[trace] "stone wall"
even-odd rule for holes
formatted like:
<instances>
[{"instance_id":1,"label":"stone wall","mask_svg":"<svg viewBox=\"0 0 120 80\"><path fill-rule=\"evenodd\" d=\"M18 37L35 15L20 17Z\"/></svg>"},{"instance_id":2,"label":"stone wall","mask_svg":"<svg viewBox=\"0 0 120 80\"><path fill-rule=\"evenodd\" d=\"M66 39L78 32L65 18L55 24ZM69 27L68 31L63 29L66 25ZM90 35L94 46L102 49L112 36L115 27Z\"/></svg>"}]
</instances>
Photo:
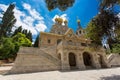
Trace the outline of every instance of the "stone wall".
<instances>
[{"instance_id":1,"label":"stone wall","mask_svg":"<svg viewBox=\"0 0 120 80\"><path fill-rule=\"evenodd\" d=\"M33 72L44 71L55 70L59 70L60 68L60 61L54 58L50 55L39 49L33 48L21 48L17 55L17 57L14 64L13 68L8 72L11 73L20 73Z\"/></svg>"},{"instance_id":2,"label":"stone wall","mask_svg":"<svg viewBox=\"0 0 120 80\"><path fill-rule=\"evenodd\" d=\"M115 54L111 54L107 57L109 64L112 66L110 67L115 67L120 66L120 54L117 54L113 53Z\"/></svg>"}]
</instances>

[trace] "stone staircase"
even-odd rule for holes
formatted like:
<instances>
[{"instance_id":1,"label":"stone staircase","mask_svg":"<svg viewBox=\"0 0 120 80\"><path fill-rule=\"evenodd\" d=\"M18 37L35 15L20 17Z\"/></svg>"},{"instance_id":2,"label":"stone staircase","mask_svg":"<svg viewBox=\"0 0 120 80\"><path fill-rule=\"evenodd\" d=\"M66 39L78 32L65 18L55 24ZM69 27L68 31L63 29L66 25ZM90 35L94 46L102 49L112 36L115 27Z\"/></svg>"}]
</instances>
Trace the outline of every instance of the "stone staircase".
<instances>
[{"instance_id":1,"label":"stone staircase","mask_svg":"<svg viewBox=\"0 0 120 80\"><path fill-rule=\"evenodd\" d=\"M60 65L60 60L54 57L48 53L42 50L40 50L40 56L43 56L54 63L56 65Z\"/></svg>"},{"instance_id":2,"label":"stone staircase","mask_svg":"<svg viewBox=\"0 0 120 80\"><path fill-rule=\"evenodd\" d=\"M110 54L107 58L109 64L114 58L116 56L114 54Z\"/></svg>"},{"instance_id":3,"label":"stone staircase","mask_svg":"<svg viewBox=\"0 0 120 80\"><path fill-rule=\"evenodd\" d=\"M112 66L110 67L115 67L120 66L120 55L118 54L113 53L115 54L111 54L107 57L108 63Z\"/></svg>"},{"instance_id":4,"label":"stone staircase","mask_svg":"<svg viewBox=\"0 0 120 80\"><path fill-rule=\"evenodd\" d=\"M58 57L56 53L56 46L52 46L45 48L41 47L40 50L42 50L46 53L47 53L55 58L59 59L58 58Z\"/></svg>"},{"instance_id":5,"label":"stone staircase","mask_svg":"<svg viewBox=\"0 0 120 80\"><path fill-rule=\"evenodd\" d=\"M21 47L18 53L19 54L39 54L39 56L41 56L47 59L49 60L47 61L50 61L56 65L60 65L60 60L56 58L49 54L46 50L37 48L30 48L32 49L25 47L22 48Z\"/></svg>"}]
</instances>

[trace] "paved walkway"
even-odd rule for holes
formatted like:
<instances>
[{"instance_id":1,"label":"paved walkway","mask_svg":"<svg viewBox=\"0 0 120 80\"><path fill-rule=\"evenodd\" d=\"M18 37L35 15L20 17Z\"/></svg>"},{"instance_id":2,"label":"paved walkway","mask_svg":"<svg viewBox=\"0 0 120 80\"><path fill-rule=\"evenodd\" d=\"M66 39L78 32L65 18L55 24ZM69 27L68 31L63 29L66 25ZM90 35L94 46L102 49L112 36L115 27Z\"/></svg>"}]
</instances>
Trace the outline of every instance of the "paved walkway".
<instances>
[{"instance_id":1,"label":"paved walkway","mask_svg":"<svg viewBox=\"0 0 120 80\"><path fill-rule=\"evenodd\" d=\"M13 67L11 66L8 66L4 67L0 67L0 71L9 70Z\"/></svg>"},{"instance_id":2,"label":"paved walkway","mask_svg":"<svg viewBox=\"0 0 120 80\"><path fill-rule=\"evenodd\" d=\"M120 80L120 67L118 68L105 69L93 70L77 71L62 72L58 71L40 72L36 73L17 74L9 75L0 75L0 80Z\"/></svg>"}]
</instances>

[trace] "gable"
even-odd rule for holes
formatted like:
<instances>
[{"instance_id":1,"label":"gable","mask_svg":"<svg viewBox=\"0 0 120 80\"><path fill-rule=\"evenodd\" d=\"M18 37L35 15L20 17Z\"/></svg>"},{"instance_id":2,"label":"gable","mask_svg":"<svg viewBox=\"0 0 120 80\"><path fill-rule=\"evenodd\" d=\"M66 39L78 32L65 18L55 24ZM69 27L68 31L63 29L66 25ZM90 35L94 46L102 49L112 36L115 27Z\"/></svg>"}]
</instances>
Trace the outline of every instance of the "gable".
<instances>
[{"instance_id":1,"label":"gable","mask_svg":"<svg viewBox=\"0 0 120 80\"><path fill-rule=\"evenodd\" d=\"M77 37L74 33L72 29L69 28L65 34L65 37L72 38L77 38Z\"/></svg>"}]
</instances>

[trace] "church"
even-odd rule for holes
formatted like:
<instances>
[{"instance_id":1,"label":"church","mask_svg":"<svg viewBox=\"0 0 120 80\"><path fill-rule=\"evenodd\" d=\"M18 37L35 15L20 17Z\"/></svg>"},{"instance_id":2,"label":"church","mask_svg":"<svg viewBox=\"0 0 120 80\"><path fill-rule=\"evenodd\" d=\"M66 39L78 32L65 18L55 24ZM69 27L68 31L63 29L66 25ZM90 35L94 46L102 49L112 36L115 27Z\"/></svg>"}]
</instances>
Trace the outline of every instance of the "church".
<instances>
[{"instance_id":1,"label":"church","mask_svg":"<svg viewBox=\"0 0 120 80\"><path fill-rule=\"evenodd\" d=\"M49 71L57 70L61 71L72 70L77 70L94 69L105 68L109 67L109 65L107 61L106 54L104 48L100 47L99 48L97 51L93 49L91 44L92 42L91 40L85 37L86 33L84 29L82 28L80 24L80 20L77 20L78 27L75 33L74 32L71 28L68 27L68 22L66 19L64 22L62 18L57 18L55 19L55 23L52 27L50 31L51 32L40 32L38 48L30 47L21 47L18 53L17 54L16 61L15 59L14 65L12 68L9 72L10 73L25 73L30 72ZM61 24L64 23L64 25Z\"/></svg>"}]
</instances>

